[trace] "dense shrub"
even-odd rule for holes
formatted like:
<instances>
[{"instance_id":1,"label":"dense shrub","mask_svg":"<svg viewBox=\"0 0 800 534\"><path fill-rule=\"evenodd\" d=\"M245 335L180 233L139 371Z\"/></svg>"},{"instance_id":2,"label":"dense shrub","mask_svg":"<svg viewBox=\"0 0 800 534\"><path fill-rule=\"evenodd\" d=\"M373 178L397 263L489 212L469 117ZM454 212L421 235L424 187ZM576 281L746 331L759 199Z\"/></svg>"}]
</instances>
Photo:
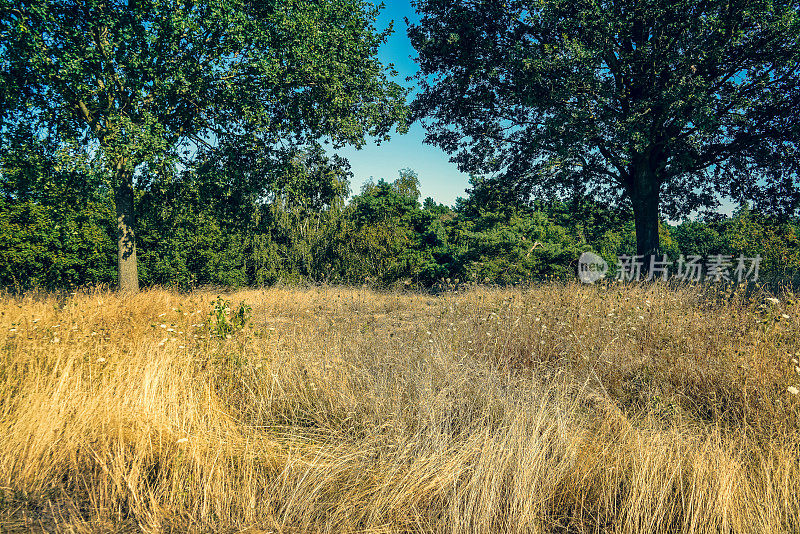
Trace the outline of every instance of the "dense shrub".
<instances>
[{"instance_id":1,"label":"dense shrub","mask_svg":"<svg viewBox=\"0 0 800 534\"><path fill-rule=\"evenodd\" d=\"M347 202L349 173L343 162L313 151L292 153L270 167L244 176L223 161L177 172L169 168L154 169L140 179L137 194L139 276L144 286L158 285L185 289L205 285L237 287L308 281L422 288L467 282L507 285L554 277L563 279L574 276L577 259L585 249L602 254L614 272L618 254L635 254L635 233L629 212L585 199L521 204L508 202L475 182L470 195L451 208L427 199L420 204L419 177L408 168L393 182L369 182ZM116 262L114 208L104 177L92 165L91 159L62 147L57 150L23 131L11 135L3 149L0 179L0 286L14 290L75 288L81 285L115 284ZM762 256L760 279L770 281L792 281L800 270L800 246L797 222L772 219L743 207L731 215L661 226L661 248L673 261L681 255Z\"/></svg>"}]
</instances>

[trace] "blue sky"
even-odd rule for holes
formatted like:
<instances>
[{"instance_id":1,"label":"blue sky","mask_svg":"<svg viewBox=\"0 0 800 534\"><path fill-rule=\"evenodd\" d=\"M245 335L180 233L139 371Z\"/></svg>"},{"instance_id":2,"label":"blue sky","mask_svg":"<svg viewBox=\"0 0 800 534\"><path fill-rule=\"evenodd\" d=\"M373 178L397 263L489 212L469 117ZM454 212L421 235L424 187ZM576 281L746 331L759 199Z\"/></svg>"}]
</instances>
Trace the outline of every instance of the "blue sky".
<instances>
[{"instance_id":1,"label":"blue sky","mask_svg":"<svg viewBox=\"0 0 800 534\"><path fill-rule=\"evenodd\" d=\"M398 177L398 171L405 168L412 168L419 176L422 198L431 197L438 202L452 206L457 197L466 197L465 190L468 186L468 175L459 172L455 164L449 163L449 156L438 148L423 143L424 129L418 124L414 124L406 135L393 135L391 140L377 147L373 141L360 150L351 148L339 149L337 153L349 159L354 177L350 187L354 194L359 192L362 184L371 177L377 180L381 178L392 181ZM416 16L409 0L385 0L386 6L381 12L377 22L379 28L384 29L394 20L394 32L378 53L383 64L393 63L400 75L394 80L407 88L411 83L404 79L417 73L417 64L411 59L417 55L408 40L404 16L415 22Z\"/></svg>"}]
</instances>

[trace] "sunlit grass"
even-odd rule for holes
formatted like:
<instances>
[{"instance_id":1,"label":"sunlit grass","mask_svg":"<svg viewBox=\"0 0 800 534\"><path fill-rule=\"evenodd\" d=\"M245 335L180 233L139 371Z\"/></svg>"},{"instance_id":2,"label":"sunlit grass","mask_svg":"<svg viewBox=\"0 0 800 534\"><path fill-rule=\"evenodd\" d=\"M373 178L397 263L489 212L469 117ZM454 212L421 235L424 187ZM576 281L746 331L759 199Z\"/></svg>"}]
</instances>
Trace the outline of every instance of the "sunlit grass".
<instances>
[{"instance_id":1,"label":"sunlit grass","mask_svg":"<svg viewBox=\"0 0 800 534\"><path fill-rule=\"evenodd\" d=\"M214 292L182 294L151 290L128 298L102 292L60 296L3 297L0 310L0 531L147 532L800 532L799 375L798 307L791 295L721 294L694 288L546 285L527 290L474 289L434 296L330 287L239 292L225 296L234 312L243 301L252 307L252 318L245 328L215 329Z\"/></svg>"}]
</instances>

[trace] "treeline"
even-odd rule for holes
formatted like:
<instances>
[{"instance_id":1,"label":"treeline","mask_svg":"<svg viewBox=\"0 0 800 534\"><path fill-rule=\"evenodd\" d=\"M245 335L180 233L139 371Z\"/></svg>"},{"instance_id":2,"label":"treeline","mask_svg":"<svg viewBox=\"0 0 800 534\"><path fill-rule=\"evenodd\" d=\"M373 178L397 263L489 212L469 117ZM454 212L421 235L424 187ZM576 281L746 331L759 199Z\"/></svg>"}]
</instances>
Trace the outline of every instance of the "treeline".
<instances>
[{"instance_id":1,"label":"treeline","mask_svg":"<svg viewBox=\"0 0 800 534\"><path fill-rule=\"evenodd\" d=\"M140 282L185 289L203 285L256 286L308 281L395 287L427 288L443 283L511 284L555 277L574 277L580 252L591 250L600 253L613 267L619 254L634 254L637 246L630 210L610 208L588 199L520 204L504 199L476 179L468 196L450 207L420 197L418 177L412 169L401 170L397 180L370 182L352 197L347 186L351 177L346 162L318 150L286 154L267 168L244 164L241 149L226 157L224 151L206 155L192 168L149 169L149 175L137 177L136 196ZM4 151L0 178L0 286L17 291L39 288L50 290L116 283L116 228L113 199L107 178L85 155L40 144ZM661 224L661 247L673 260L682 255L762 256L760 279L789 280L800 270L799 226L796 221L778 221L742 207L732 217L716 216L675 226Z\"/></svg>"}]
</instances>

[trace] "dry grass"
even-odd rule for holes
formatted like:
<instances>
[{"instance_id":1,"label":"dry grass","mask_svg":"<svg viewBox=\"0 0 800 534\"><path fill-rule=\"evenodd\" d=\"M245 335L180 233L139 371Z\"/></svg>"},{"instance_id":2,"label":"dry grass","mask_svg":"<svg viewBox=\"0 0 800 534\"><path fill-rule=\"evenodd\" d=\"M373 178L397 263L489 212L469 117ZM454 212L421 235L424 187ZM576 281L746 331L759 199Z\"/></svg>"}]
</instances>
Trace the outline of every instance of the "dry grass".
<instances>
[{"instance_id":1,"label":"dry grass","mask_svg":"<svg viewBox=\"0 0 800 534\"><path fill-rule=\"evenodd\" d=\"M150 291L128 298L101 292L68 296L4 297L0 302L0 531L123 532L622 532L800 532L800 401L786 390L798 381L791 360L800 351L798 309L790 299L760 309L761 298L735 295L720 299L693 289L593 287L551 284L525 291L477 289L434 297L337 288L243 291L227 296L235 305L244 300L254 308L251 325L226 340L208 336L208 311L215 294Z\"/></svg>"}]
</instances>

